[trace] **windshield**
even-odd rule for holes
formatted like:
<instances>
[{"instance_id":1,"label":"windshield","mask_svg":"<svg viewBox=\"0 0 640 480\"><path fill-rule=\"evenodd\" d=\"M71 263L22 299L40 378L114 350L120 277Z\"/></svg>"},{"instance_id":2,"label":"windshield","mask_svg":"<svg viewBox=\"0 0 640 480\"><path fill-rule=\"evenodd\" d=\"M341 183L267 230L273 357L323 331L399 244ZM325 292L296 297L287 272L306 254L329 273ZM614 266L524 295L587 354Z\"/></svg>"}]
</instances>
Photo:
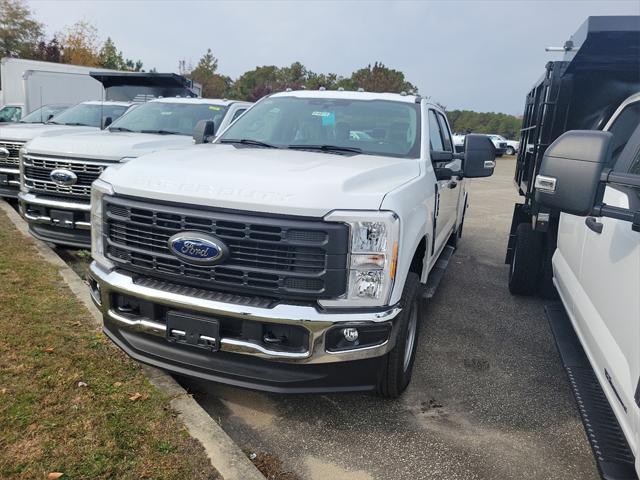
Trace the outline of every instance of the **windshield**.
<instances>
[{"instance_id":1,"label":"windshield","mask_svg":"<svg viewBox=\"0 0 640 480\"><path fill-rule=\"evenodd\" d=\"M67 105L46 105L37 109L30 113L21 120L20 123L44 123L48 121L51 117L57 115L70 107Z\"/></svg>"},{"instance_id":2,"label":"windshield","mask_svg":"<svg viewBox=\"0 0 640 480\"><path fill-rule=\"evenodd\" d=\"M414 103L382 100L365 100L283 97L273 97L261 101L243 115L224 133L219 141L223 143L240 142L257 146L273 146L283 148L308 148L332 152L343 150L359 153L407 158L418 158L420 146L420 124L419 105Z\"/></svg>"},{"instance_id":3,"label":"windshield","mask_svg":"<svg viewBox=\"0 0 640 480\"><path fill-rule=\"evenodd\" d=\"M114 120L122 115L129 107L125 105L111 105L89 104L78 104L61 113L54 118L49 123L64 125L79 125L96 127L101 128L105 119L109 117Z\"/></svg>"},{"instance_id":4,"label":"windshield","mask_svg":"<svg viewBox=\"0 0 640 480\"><path fill-rule=\"evenodd\" d=\"M191 136L197 123L202 120L212 120L216 128L220 126L228 107L212 104L179 103L157 102L151 102L139 106L112 124L109 130L114 131L129 131L147 133L153 133L187 135Z\"/></svg>"}]
</instances>

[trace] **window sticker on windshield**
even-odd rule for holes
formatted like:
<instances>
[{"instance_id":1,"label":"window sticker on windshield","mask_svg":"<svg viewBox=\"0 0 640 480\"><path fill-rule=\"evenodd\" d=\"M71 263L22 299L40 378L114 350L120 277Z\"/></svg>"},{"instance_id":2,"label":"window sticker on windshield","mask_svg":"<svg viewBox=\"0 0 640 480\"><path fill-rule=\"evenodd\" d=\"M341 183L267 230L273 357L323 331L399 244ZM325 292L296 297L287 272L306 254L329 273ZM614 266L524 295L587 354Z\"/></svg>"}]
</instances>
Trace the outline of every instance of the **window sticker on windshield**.
<instances>
[{"instance_id":1,"label":"window sticker on windshield","mask_svg":"<svg viewBox=\"0 0 640 480\"><path fill-rule=\"evenodd\" d=\"M314 111L313 113L312 111L312 116L318 116L322 118L322 125L325 126L330 126L335 125L335 114L332 112Z\"/></svg>"},{"instance_id":2,"label":"window sticker on windshield","mask_svg":"<svg viewBox=\"0 0 640 480\"><path fill-rule=\"evenodd\" d=\"M217 111L221 110L221 107L217 106L208 106L209 110L212 110Z\"/></svg>"},{"instance_id":3,"label":"window sticker on windshield","mask_svg":"<svg viewBox=\"0 0 640 480\"><path fill-rule=\"evenodd\" d=\"M172 112L170 111L163 111L162 110L161 115L172 115Z\"/></svg>"}]
</instances>

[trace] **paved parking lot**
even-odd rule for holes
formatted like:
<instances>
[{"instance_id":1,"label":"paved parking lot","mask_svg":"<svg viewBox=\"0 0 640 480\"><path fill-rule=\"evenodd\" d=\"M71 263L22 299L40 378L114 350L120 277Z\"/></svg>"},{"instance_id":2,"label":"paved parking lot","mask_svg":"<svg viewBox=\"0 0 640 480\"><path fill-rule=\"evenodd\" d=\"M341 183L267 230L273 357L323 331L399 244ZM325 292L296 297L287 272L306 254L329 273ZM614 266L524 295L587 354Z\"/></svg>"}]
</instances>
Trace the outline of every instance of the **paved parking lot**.
<instances>
[{"instance_id":1,"label":"paved parking lot","mask_svg":"<svg viewBox=\"0 0 640 480\"><path fill-rule=\"evenodd\" d=\"M279 456L285 468L308 480L431 479L597 479L595 465L544 315L542 300L511 297L506 287L507 268L503 263L512 206L517 197L512 182L514 160L501 159L493 179L474 181L463 240L436 295L425 312L412 384L398 401L387 401L368 395L285 396L265 394L191 380L180 380L241 447L252 452L268 452Z\"/></svg>"}]
</instances>

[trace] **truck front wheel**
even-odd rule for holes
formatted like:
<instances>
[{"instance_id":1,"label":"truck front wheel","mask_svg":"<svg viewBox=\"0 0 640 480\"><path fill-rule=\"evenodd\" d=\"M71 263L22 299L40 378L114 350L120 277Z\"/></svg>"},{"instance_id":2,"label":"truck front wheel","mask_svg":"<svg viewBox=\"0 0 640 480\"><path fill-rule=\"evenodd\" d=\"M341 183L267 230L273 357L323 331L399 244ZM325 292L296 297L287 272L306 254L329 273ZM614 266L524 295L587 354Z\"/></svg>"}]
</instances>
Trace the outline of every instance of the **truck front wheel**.
<instances>
[{"instance_id":1,"label":"truck front wheel","mask_svg":"<svg viewBox=\"0 0 640 480\"><path fill-rule=\"evenodd\" d=\"M538 289L541 271L541 266L543 262L543 236L538 232L534 231L529 223L520 223L517 228L515 245L509 271L509 289L512 294L523 295L532 295L536 293Z\"/></svg>"},{"instance_id":2,"label":"truck front wheel","mask_svg":"<svg viewBox=\"0 0 640 480\"><path fill-rule=\"evenodd\" d=\"M392 351L387 354L384 367L377 388L378 395L387 398L396 398L401 395L410 382L417 348L419 325L421 317L421 306L418 274L409 273L406 280L401 300L402 311L395 320L398 324L398 330L396 344Z\"/></svg>"}]
</instances>

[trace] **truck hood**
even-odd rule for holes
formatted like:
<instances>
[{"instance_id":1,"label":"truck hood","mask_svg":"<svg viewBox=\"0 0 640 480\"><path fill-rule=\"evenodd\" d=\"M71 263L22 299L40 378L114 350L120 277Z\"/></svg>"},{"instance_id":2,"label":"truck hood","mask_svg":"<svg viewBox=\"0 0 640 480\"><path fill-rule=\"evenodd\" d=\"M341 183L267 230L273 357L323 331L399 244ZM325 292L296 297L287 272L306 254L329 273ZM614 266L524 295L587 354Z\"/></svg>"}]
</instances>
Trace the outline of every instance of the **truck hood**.
<instances>
[{"instance_id":1,"label":"truck hood","mask_svg":"<svg viewBox=\"0 0 640 480\"><path fill-rule=\"evenodd\" d=\"M366 155L349 156L294 150L251 148L239 148L229 145L200 145L185 149L156 153L107 169L100 178L112 184L117 194L188 204L250 211L321 217L334 209L378 209L386 193L419 175L420 171L418 160Z\"/></svg>"},{"instance_id":2,"label":"truck hood","mask_svg":"<svg viewBox=\"0 0 640 480\"><path fill-rule=\"evenodd\" d=\"M112 161L118 161L125 157L135 157L158 150L164 150L174 147L185 147L193 145L193 137L183 135L169 135L147 134L131 132L120 132L99 131L56 137L43 136L33 140L28 147L30 153L52 154Z\"/></svg>"},{"instance_id":3,"label":"truck hood","mask_svg":"<svg viewBox=\"0 0 640 480\"><path fill-rule=\"evenodd\" d=\"M99 130L97 127L73 126L50 124L25 124L16 123L4 126L0 126L0 141L4 140L19 141L29 141L34 138L44 135L49 136L65 135L66 134Z\"/></svg>"}]
</instances>

